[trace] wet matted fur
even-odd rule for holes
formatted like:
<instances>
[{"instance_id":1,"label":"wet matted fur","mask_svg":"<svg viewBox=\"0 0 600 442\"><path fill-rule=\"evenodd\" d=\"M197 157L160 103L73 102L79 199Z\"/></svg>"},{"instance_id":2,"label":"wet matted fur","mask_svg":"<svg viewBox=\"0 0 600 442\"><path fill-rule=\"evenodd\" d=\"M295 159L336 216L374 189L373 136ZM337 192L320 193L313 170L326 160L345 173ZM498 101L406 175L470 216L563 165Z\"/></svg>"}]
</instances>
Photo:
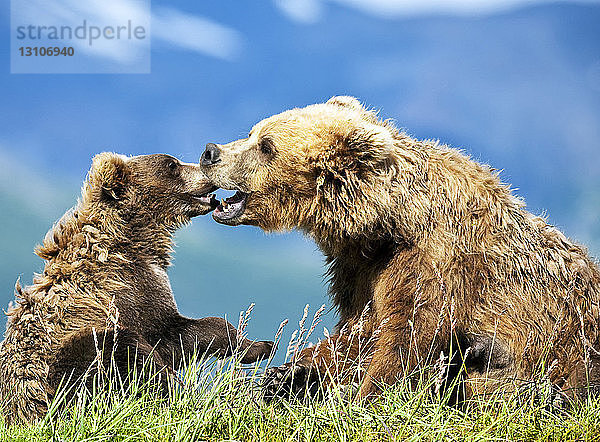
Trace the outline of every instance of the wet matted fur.
<instances>
[{"instance_id":1,"label":"wet matted fur","mask_svg":"<svg viewBox=\"0 0 600 442\"><path fill-rule=\"evenodd\" d=\"M246 138L222 145L209 144L202 158L203 169L216 186L239 191L212 213L218 223L256 225L267 231L299 229L314 239L327 258L331 296L340 316L336 334L302 353L297 366L323 374L336 372L335 351L354 361L357 349L348 340L348 332L358 324L367 304L371 305L367 317L360 323L364 338L372 344L372 356L363 367L366 372L359 394L364 397L379 392L382 385L395 382L399 377L433 363L443 354L460 367L464 362L467 394L493 391L504 385L529 380L543 368L554 385L568 392L600 383L600 271L583 246L577 245L543 219L532 215L490 167L477 163L459 151L435 141L414 139L351 97L335 97L325 103L290 110L258 122ZM289 390L289 366L271 369L267 377L267 394ZM296 366L296 379L314 379L305 374L300 377Z\"/></svg>"}]
</instances>

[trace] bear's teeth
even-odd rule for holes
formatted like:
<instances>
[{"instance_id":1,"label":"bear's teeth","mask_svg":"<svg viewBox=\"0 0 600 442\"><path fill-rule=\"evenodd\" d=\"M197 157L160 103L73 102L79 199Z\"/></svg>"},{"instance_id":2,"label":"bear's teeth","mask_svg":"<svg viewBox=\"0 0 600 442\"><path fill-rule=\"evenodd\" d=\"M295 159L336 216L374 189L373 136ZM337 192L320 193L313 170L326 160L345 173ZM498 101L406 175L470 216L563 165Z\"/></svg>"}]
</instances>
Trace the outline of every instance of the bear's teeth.
<instances>
[{"instance_id":1,"label":"bear's teeth","mask_svg":"<svg viewBox=\"0 0 600 442\"><path fill-rule=\"evenodd\" d=\"M225 210L226 208L227 210L228 204L225 199L223 199L221 200L221 204Z\"/></svg>"}]
</instances>

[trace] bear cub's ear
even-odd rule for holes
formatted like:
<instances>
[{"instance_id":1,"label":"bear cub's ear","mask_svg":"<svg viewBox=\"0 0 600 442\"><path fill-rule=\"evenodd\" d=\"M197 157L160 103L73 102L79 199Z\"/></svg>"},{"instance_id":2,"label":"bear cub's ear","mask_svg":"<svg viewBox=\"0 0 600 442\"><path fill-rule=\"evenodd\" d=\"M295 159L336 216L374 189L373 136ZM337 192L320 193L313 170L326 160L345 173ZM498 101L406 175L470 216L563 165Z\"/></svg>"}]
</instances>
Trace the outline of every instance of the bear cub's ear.
<instances>
[{"instance_id":1,"label":"bear cub's ear","mask_svg":"<svg viewBox=\"0 0 600 442\"><path fill-rule=\"evenodd\" d=\"M113 201L121 199L125 191L130 178L130 171L127 165L127 158L117 154L108 152L104 152L97 155L93 158L92 165L89 176L90 185L97 190L102 199Z\"/></svg>"},{"instance_id":2,"label":"bear cub's ear","mask_svg":"<svg viewBox=\"0 0 600 442\"><path fill-rule=\"evenodd\" d=\"M358 110L364 110L364 108L357 98L350 96L334 96L327 101L327 104L334 104L339 106L346 107Z\"/></svg>"}]
</instances>

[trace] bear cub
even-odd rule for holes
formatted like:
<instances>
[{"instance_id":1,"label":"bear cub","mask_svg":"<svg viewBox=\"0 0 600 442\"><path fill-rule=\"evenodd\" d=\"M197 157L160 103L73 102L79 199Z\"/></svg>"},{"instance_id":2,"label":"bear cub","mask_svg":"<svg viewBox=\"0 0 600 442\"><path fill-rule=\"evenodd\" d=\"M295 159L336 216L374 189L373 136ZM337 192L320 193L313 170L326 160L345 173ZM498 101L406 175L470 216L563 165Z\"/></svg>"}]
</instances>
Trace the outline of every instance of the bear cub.
<instances>
[{"instance_id":1,"label":"bear cub","mask_svg":"<svg viewBox=\"0 0 600 442\"><path fill-rule=\"evenodd\" d=\"M7 423L35 421L44 415L61 381L84 379L97 358L97 347L105 348L102 364L106 367L113 357L121 377L132 367L141 369L151 356L155 368L170 371L179 367L184 357L194 352L222 357L240 351L242 363L249 363L268 356L274 343L268 341L255 342L239 337L236 328L222 318L190 319L179 314L167 275L174 231L194 217L208 213L218 205L211 192L215 189L197 165L184 163L171 156L162 154L129 157L103 152L95 157L77 205L66 213L50 230L36 253L46 261L43 273L34 276L33 285L23 288L16 282L16 303L8 310L8 322L4 340L0 345L0 402Z\"/></svg>"}]
</instances>

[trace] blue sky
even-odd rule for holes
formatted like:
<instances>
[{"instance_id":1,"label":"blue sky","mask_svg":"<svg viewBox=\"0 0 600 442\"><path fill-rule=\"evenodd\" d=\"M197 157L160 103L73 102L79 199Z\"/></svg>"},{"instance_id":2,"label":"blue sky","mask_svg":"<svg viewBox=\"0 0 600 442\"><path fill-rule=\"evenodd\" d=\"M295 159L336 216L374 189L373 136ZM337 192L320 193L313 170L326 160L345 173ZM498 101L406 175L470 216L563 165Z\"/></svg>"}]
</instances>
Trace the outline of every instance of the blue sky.
<instances>
[{"instance_id":1,"label":"blue sky","mask_svg":"<svg viewBox=\"0 0 600 442\"><path fill-rule=\"evenodd\" d=\"M494 1L279 0L275 1L152 2L151 74L43 75L9 74L9 4L5 4L0 17L1 44L4 67L0 73L0 167L1 285L3 306L11 299L14 282L20 274L26 282L41 264L31 253L47 229L75 200L93 154L107 149L127 154L166 152L196 162L206 142L224 142L244 136L256 121L287 108L323 101L336 94L353 94L416 137L440 139L503 171L501 176L515 187L534 213L547 213L550 221L600 255L600 2ZM284 317L299 318L306 302L315 308L327 302L321 255L310 241L297 234L267 236L254 228L227 228L204 216L180 234L172 281L181 310L193 316L229 314L230 319L251 302L256 302L251 334L269 336ZM51 14L71 4L69 0L39 3L40 13ZM116 14L115 2L103 2L104 7L89 14ZM120 0L119 9L136 3ZM335 317L331 313L326 323L330 327ZM110 52L92 56L111 58Z\"/></svg>"}]
</instances>

